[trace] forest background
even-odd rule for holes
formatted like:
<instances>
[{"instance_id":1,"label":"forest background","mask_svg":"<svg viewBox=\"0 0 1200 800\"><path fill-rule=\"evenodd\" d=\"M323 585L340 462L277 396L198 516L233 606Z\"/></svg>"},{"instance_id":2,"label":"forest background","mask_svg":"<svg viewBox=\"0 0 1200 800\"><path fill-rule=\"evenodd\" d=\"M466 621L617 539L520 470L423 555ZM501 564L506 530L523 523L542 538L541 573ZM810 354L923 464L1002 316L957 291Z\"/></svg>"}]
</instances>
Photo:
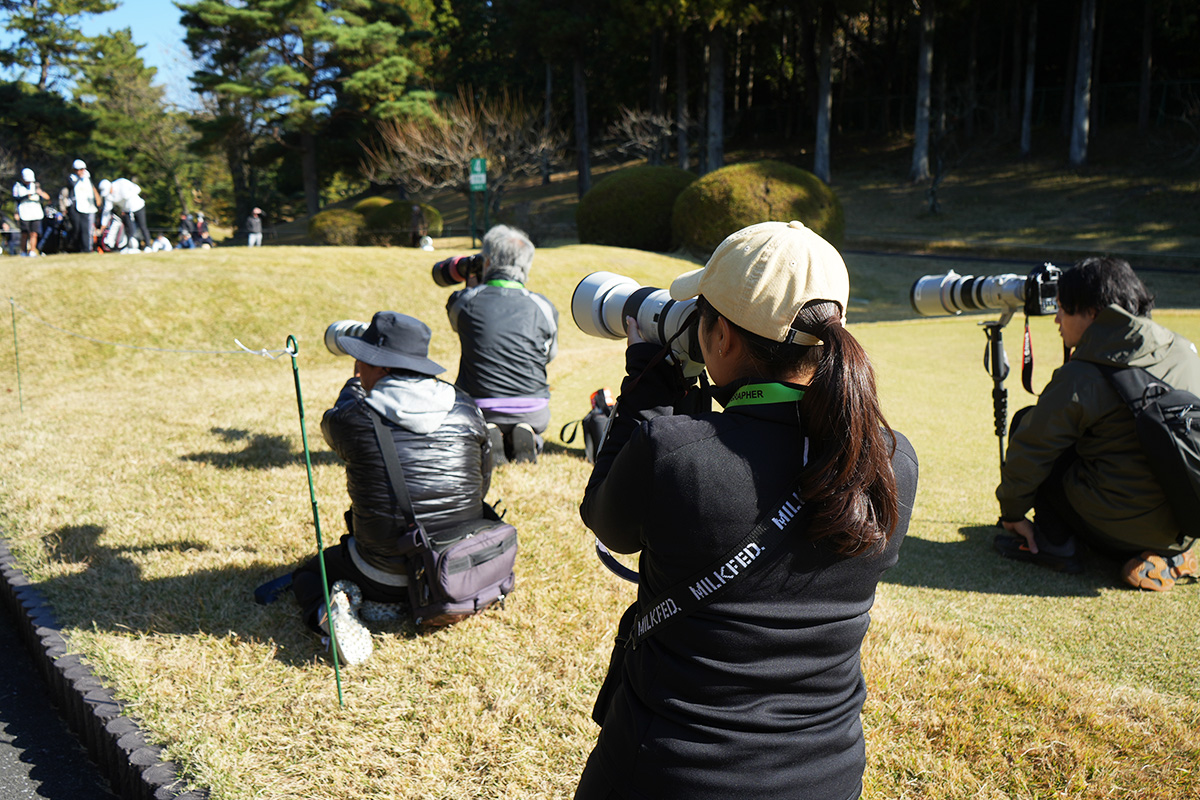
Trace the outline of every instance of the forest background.
<instances>
[{"instance_id":1,"label":"forest background","mask_svg":"<svg viewBox=\"0 0 1200 800\"><path fill-rule=\"evenodd\" d=\"M172 106L128 28L92 38L81 33L82 21L119 5L115 0L0 0L8 37L0 57L0 166L3 176L32 166L48 190L66 182L70 161L84 157L96 177L129 177L142 186L153 227L167 227L182 212L200 211L233 229L258 205L272 224L307 218L329 204L368 193L420 194L435 189L466 189L469 157L487 157L493 210L499 213L506 181L522 174L573 180L580 196L591 186L593 167L638 157L706 173L733 159L764 152L808 169L836 186L836 154L911 146L910 179L934 191L946 173L986 152L1001 158L1055 157L1065 172L1087 169L1089 144L1106 135L1137 136L1160 156L1176 164L1194 164L1200 154L1200 63L1194 56L1200 10L1185 0L1079 0L1072 2L929 0L373 0L265 0L176 2L196 68L190 79L195 103ZM467 144L432 178L419 167L434 154L405 158L387 145L385 131L413 123L441 129L456 101L508 108L510 123L538 135L506 151L494 140Z\"/></svg>"}]
</instances>

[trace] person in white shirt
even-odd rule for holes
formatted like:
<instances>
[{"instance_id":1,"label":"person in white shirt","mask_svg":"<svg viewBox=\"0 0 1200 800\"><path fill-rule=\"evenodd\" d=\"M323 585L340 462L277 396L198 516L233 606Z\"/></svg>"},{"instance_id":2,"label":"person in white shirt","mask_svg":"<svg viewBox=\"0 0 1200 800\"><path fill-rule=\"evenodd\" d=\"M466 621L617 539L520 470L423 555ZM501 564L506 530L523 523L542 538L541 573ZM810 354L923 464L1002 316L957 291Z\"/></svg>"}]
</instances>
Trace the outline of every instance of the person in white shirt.
<instances>
[{"instance_id":1,"label":"person in white shirt","mask_svg":"<svg viewBox=\"0 0 1200 800\"><path fill-rule=\"evenodd\" d=\"M119 178L114 181L102 180L98 183L99 192L104 204L103 220L110 207L122 216L127 232L132 231L136 221L137 236L143 248L149 246L152 241L147 226L144 200L141 196L141 187L127 178Z\"/></svg>"},{"instance_id":2,"label":"person in white shirt","mask_svg":"<svg viewBox=\"0 0 1200 800\"><path fill-rule=\"evenodd\" d=\"M71 217L74 227L77 249L81 252L92 252L94 244L94 232L96 217L101 201L99 194L92 182L84 160L76 159L73 163L73 173L70 177L71 185Z\"/></svg>"},{"instance_id":3,"label":"person in white shirt","mask_svg":"<svg viewBox=\"0 0 1200 800\"><path fill-rule=\"evenodd\" d=\"M22 250L24 254L33 256L40 255L37 246L41 231L44 212L41 200L50 200L49 196L35 180L35 175L32 169L26 168L21 171L21 180L14 184L12 192L17 204L17 210L22 240Z\"/></svg>"}]
</instances>

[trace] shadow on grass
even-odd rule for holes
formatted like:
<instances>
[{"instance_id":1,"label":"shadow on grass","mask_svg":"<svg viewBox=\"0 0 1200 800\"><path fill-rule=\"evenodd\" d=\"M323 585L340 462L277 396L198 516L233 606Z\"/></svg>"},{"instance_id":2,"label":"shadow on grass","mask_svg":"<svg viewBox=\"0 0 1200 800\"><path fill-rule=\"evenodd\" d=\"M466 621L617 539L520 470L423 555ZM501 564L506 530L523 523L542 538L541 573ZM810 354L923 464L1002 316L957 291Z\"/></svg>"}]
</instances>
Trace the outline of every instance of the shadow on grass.
<instances>
[{"instance_id":1,"label":"shadow on grass","mask_svg":"<svg viewBox=\"0 0 1200 800\"><path fill-rule=\"evenodd\" d=\"M270 469L294 465L303 459L303 451L294 451L288 437L278 435L256 434L243 429L213 428L209 431L227 442L246 442L245 447L237 452L219 451L200 452L182 456L180 460L207 463L220 469ZM312 465L326 465L342 463L337 455L327 450L309 451Z\"/></svg>"},{"instance_id":2,"label":"shadow on grass","mask_svg":"<svg viewBox=\"0 0 1200 800\"><path fill-rule=\"evenodd\" d=\"M324 657L325 648L303 623L290 591L282 593L274 603L265 606L255 603L254 588L295 569L299 564L207 569L165 578L147 578L134 555L210 550L205 544L186 541L128 548L101 545L103 526L84 524L60 528L45 539L52 556L59 561L86 565L85 569L35 584L51 601L60 625L124 634L141 634L186 636L204 634L217 638L231 637L272 647L279 662L296 667L310 664L315 657ZM371 623L372 631L403 636L414 635L399 623Z\"/></svg>"},{"instance_id":3,"label":"shadow on grass","mask_svg":"<svg viewBox=\"0 0 1200 800\"><path fill-rule=\"evenodd\" d=\"M936 542L909 535L902 544L898 564L882 576L883 582L908 586L990 594L1023 595L1049 597L1083 597L1098 596L1101 589L1117 586L1116 563L1087 551L1083 553L1084 573L1074 575L1056 572L1047 568L1003 558L992 549L992 541L1003 529L991 525L960 527L961 540L953 542Z\"/></svg>"}]
</instances>

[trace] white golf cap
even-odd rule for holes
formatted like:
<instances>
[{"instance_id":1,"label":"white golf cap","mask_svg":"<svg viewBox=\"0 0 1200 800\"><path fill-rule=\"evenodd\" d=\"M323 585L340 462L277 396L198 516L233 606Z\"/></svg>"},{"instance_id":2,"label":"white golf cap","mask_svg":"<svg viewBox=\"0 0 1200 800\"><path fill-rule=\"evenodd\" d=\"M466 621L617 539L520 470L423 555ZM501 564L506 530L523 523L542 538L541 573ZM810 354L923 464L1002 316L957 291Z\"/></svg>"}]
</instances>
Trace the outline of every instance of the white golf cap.
<instances>
[{"instance_id":1,"label":"white golf cap","mask_svg":"<svg viewBox=\"0 0 1200 800\"><path fill-rule=\"evenodd\" d=\"M73 169L78 170L82 169L86 169L86 163L81 159L75 159L73 163Z\"/></svg>"}]
</instances>

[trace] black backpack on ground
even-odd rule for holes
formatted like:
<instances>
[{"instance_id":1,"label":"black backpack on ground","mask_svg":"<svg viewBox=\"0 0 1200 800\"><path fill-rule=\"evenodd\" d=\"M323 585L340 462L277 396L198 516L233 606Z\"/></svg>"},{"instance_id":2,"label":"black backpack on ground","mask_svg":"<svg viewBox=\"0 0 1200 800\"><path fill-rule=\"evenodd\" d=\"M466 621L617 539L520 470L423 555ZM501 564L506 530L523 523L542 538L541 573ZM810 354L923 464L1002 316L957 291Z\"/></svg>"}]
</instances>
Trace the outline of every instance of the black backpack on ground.
<instances>
[{"instance_id":1,"label":"black backpack on ground","mask_svg":"<svg viewBox=\"0 0 1200 800\"><path fill-rule=\"evenodd\" d=\"M484 503L484 518L469 521L429 535L415 514L403 476L403 471L390 429L377 413L371 414L386 468L401 509L410 526L401 539L400 548L407 562L408 592L413 622L420 631L448 626L503 602L515 585L514 568L518 545L516 529L499 518L488 504Z\"/></svg>"},{"instance_id":2,"label":"black backpack on ground","mask_svg":"<svg viewBox=\"0 0 1200 800\"><path fill-rule=\"evenodd\" d=\"M603 388L591 393L591 408L583 418L566 423L560 431L560 437L566 445L572 443L582 427L586 459L590 463L595 463L595 458L605 437L611 418L614 403L609 388ZM567 433L569 427L571 429L569 437Z\"/></svg>"},{"instance_id":3,"label":"black backpack on ground","mask_svg":"<svg viewBox=\"0 0 1200 800\"><path fill-rule=\"evenodd\" d=\"M1121 368L1104 365L1097 365L1132 412L1138 439L1152 472L1162 489L1180 529L1178 540L1181 544L1185 537L1200 537L1200 398L1188 391L1174 388L1138 366Z\"/></svg>"}]
</instances>

